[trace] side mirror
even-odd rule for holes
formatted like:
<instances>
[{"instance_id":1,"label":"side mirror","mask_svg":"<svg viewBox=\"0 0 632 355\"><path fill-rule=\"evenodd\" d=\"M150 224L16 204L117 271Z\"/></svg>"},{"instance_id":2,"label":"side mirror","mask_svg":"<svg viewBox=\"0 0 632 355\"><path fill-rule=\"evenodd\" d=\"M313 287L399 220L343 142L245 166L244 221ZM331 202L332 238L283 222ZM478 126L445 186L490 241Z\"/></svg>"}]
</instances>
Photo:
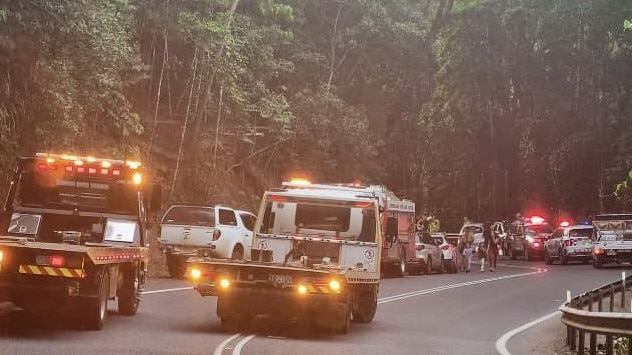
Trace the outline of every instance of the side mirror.
<instances>
[{"instance_id":1,"label":"side mirror","mask_svg":"<svg viewBox=\"0 0 632 355\"><path fill-rule=\"evenodd\" d=\"M152 184L152 190L151 190L149 210L152 212L158 212L161 210L162 200L162 185L157 183L153 183L155 184Z\"/></svg>"}]
</instances>

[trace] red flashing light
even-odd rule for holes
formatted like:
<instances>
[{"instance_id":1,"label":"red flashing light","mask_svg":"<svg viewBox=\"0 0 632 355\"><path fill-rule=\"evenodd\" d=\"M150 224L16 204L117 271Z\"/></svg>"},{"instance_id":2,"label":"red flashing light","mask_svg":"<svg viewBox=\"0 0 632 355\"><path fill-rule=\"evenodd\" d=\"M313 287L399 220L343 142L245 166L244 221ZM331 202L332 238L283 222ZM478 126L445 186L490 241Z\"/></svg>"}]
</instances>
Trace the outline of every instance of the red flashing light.
<instances>
[{"instance_id":1,"label":"red flashing light","mask_svg":"<svg viewBox=\"0 0 632 355\"><path fill-rule=\"evenodd\" d=\"M85 173L86 169L84 168L86 167L80 166L77 167L77 172L80 173Z\"/></svg>"},{"instance_id":2,"label":"red flashing light","mask_svg":"<svg viewBox=\"0 0 632 355\"><path fill-rule=\"evenodd\" d=\"M97 173L97 169L95 168L92 167L88 168L88 173L91 174L95 174Z\"/></svg>"},{"instance_id":3,"label":"red flashing light","mask_svg":"<svg viewBox=\"0 0 632 355\"><path fill-rule=\"evenodd\" d=\"M47 165L44 163L39 163L37 166L38 169L41 170L45 170L47 169Z\"/></svg>"},{"instance_id":4,"label":"red flashing light","mask_svg":"<svg viewBox=\"0 0 632 355\"><path fill-rule=\"evenodd\" d=\"M534 224L542 224L544 222L544 218L543 218L539 216L532 216L530 219L531 223Z\"/></svg>"},{"instance_id":5,"label":"red flashing light","mask_svg":"<svg viewBox=\"0 0 632 355\"><path fill-rule=\"evenodd\" d=\"M108 175L109 171L110 170L106 168L102 168L101 170L101 174L104 175Z\"/></svg>"},{"instance_id":6,"label":"red flashing light","mask_svg":"<svg viewBox=\"0 0 632 355\"><path fill-rule=\"evenodd\" d=\"M65 171L68 172L72 172L73 170L73 166L71 165L66 165L65 167Z\"/></svg>"},{"instance_id":7,"label":"red flashing light","mask_svg":"<svg viewBox=\"0 0 632 355\"><path fill-rule=\"evenodd\" d=\"M54 171L58 170L58 165L51 165L49 166L50 170L56 170Z\"/></svg>"},{"instance_id":8,"label":"red flashing light","mask_svg":"<svg viewBox=\"0 0 632 355\"><path fill-rule=\"evenodd\" d=\"M121 170L119 169L112 169L112 175L115 176L120 176L121 174Z\"/></svg>"},{"instance_id":9,"label":"red flashing light","mask_svg":"<svg viewBox=\"0 0 632 355\"><path fill-rule=\"evenodd\" d=\"M562 221L561 223L560 221L560 226L562 227L566 227L570 226L570 222L568 221Z\"/></svg>"},{"instance_id":10,"label":"red flashing light","mask_svg":"<svg viewBox=\"0 0 632 355\"><path fill-rule=\"evenodd\" d=\"M534 242L533 244L534 248L536 248L540 247L540 243L538 242Z\"/></svg>"},{"instance_id":11,"label":"red flashing light","mask_svg":"<svg viewBox=\"0 0 632 355\"><path fill-rule=\"evenodd\" d=\"M51 266L56 267L61 267L65 265L65 260L64 256L60 255L51 255L49 261Z\"/></svg>"}]
</instances>

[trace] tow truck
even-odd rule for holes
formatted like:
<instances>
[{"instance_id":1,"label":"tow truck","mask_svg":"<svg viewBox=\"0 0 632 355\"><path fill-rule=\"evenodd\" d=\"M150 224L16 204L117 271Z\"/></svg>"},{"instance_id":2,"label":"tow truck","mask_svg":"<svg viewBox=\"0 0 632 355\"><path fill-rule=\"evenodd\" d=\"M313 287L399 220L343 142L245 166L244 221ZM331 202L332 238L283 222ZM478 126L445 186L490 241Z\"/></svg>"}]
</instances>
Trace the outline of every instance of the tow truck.
<instances>
[{"instance_id":1,"label":"tow truck","mask_svg":"<svg viewBox=\"0 0 632 355\"><path fill-rule=\"evenodd\" d=\"M102 159L89 156L83 156L37 153L32 156L20 157L3 208L3 229L0 233L0 302L13 304L13 309L33 314L39 314L53 310L69 316L71 321L80 328L98 330L102 328L106 318L108 301L117 299L119 314L134 316L137 312L147 272L149 212L160 210L161 186L154 183L149 189L140 162L127 160Z\"/></svg>"},{"instance_id":2,"label":"tow truck","mask_svg":"<svg viewBox=\"0 0 632 355\"><path fill-rule=\"evenodd\" d=\"M188 259L187 275L200 295L217 297L217 314L221 319L222 325L230 328L241 327L259 315L264 315L311 324L318 329L341 334L347 333L351 322L367 323L372 321L376 312L380 276L382 231L380 227L380 209L376 192L368 187L355 187L342 184L316 184L303 180L282 183L280 188L271 188L264 193L255 226L250 261L211 258L204 255ZM387 217L386 237L392 239L397 233L397 220L393 217Z\"/></svg>"}]
</instances>

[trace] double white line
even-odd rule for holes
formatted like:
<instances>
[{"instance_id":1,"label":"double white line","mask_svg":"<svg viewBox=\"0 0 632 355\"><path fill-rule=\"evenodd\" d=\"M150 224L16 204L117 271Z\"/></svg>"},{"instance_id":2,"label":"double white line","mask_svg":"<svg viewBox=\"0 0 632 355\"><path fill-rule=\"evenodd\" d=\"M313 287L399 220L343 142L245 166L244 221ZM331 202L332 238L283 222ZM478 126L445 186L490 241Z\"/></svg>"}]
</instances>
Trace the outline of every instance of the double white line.
<instances>
[{"instance_id":1,"label":"double white line","mask_svg":"<svg viewBox=\"0 0 632 355\"><path fill-rule=\"evenodd\" d=\"M476 285L491 282L543 273L548 270L544 268L539 268L533 271L519 274L515 274L470 281L442 286L399 294L378 299L378 304L382 304L399 301L409 298L420 296L452 289ZM251 340L256 337L256 334L251 334L241 339L232 349L228 344L245 334L238 333L222 341L214 350L213 355L222 355L225 350L233 350L231 355L240 355L243 347Z\"/></svg>"}]
</instances>

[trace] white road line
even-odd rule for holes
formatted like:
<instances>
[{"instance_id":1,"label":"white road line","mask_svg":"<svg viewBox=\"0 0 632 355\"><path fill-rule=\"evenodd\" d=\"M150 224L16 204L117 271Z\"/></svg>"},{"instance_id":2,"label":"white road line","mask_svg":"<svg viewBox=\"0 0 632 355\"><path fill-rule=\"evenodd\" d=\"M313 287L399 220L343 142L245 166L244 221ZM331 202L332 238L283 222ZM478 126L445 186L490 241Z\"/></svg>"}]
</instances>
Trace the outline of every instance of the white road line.
<instances>
[{"instance_id":1,"label":"white road line","mask_svg":"<svg viewBox=\"0 0 632 355\"><path fill-rule=\"evenodd\" d=\"M244 345L249 341L257 335L253 334L245 338L240 341L235 347L232 354L235 355L237 355L241 354L241 350Z\"/></svg>"},{"instance_id":2,"label":"white road line","mask_svg":"<svg viewBox=\"0 0 632 355\"><path fill-rule=\"evenodd\" d=\"M225 348L227 344L236 338L242 335L241 333L238 333L226 339L221 343L214 349L213 355L221 355Z\"/></svg>"},{"instance_id":3,"label":"white road line","mask_svg":"<svg viewBox=\"0 0 632 355\"><path fill-rule=\"evenodd\" d=\"M496 277L478 280L443 286L396 295L382 298L383 299L378 299L378 304L393 302L413 297L438 292L445 290L496 281L542 273L549 271L544 268L539 268L532 272ZM252 334L240 341L234 348L232 355L241 355L241 350L246 343L256 337L256 334ZM220 355L227 343L241 334L237 334L221 343L215 350L214 355ZM500 353L505 355L510 353ZM498 348L498 341L496 347Z\"/></svg>"},{"instance_id":4,"label":"white road line","mask_svg":"<svg viewBox=\"0 0 632 355\"><path fill-rule=\"evenodd\" d=\"M495 346L497 351L502 355L511 355L506 346L508 340L515 335L527 329L547 320L562 313L558 311L554 312L537 319L523 325L506 333L500 338L496 342Z\"/></svg>"},{"instance_id":5,"label":"white road line","mask_svg":"<svg viewBox=\"0 0 632 355\"><path fill-rule=\"evenodd\" d=\"M192 287L184 287L180 288L164 289L159 290L149 291L143 291L142 294L144 295L149 294L153 294L170 292L187 290L191 290L194 288Z\"/></svg>"}]
</instances>

